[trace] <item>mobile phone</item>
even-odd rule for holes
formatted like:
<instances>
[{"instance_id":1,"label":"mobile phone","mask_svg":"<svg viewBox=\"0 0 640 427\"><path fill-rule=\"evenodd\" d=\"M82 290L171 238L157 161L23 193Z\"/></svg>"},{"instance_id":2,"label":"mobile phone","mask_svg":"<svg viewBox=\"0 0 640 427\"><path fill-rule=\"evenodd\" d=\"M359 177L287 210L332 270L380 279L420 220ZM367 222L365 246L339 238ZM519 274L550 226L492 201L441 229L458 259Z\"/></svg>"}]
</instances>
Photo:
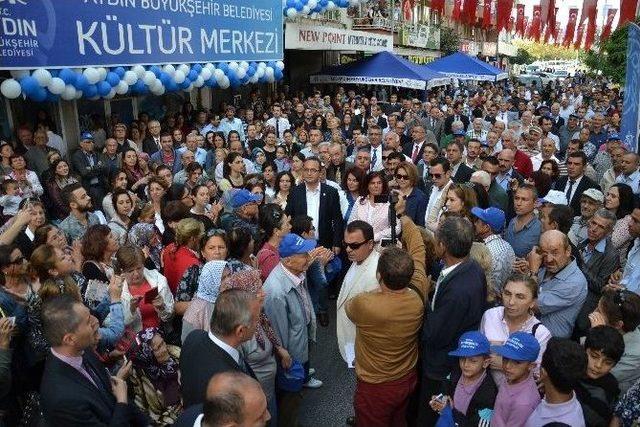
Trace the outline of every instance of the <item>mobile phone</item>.
<instances>
[{"instance_id":1,"label":"mobile phone","mask_svg":"<svg viewBox=\"0 0 640 427\"><path fill-rule=\"evenodd\" d=\"M8 317L9 321L11 322L12 326L15 326L16 322L16 317L14 316L10 317Z\"/></svg>"},{"instance_id":2,"label":"mobile phone","mask_svg":"<svg viewBox=\"0 0 640 427\"><path fill-rule=\"evenodd\" d=\"M144 294L144 302L148 304L151 304L158 294L158 288L152 288Z\"/></svg>"}]
</instances>

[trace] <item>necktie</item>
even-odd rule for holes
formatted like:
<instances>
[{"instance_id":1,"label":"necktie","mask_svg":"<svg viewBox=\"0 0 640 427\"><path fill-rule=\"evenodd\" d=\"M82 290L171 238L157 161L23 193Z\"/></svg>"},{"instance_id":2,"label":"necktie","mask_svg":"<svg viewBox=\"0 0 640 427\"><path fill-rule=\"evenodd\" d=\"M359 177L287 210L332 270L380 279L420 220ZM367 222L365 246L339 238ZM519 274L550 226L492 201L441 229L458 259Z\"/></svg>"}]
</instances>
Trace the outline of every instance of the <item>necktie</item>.
<instances>
[{"instance_id":1,"label":"necktie","mask_svg":"<svg viewBox=\"0 0 640 427\"><path fill-rule=\"evenodd\" d=\"M574 180L570 180L568 189L566 193L567 202L570 203L571 203L571 196L573 188L575 182Z\"/></svg>"},{"instance_id":2,"label":"necktie","mask_svg":"<svg viewBox=\"0 0 640 427\"><path fill-rule=\"evenodd\" d=\"M280 138L279 127L279 120L277 117L275 121L275 126L276 134L277 138Z\"/></svg>"},{"instance_id":3,"label":"necktie","mask_svg":"<svg viewBox=\"0 0 640 427\"><path fill-rule=\"evenodd\" d=\"M83 359L82 366L87 374L90 376L93 383L99 391L110 395L110 391L107 391L103 383L98 375L86 360Z\"/></svg>"},{"instance_id":4,"label":"necktie","mask_svg":"<svg viewBox=\"0 0 640 427\"><path fill-rule=\"evenodd\" d=\"M375 147L372 152L372 159L370 167L371 170L374 170L375 166L377 162L377 150Z\"/></svg>"},{"instance_id":5,"label":"necktie","mask_svg":"<svg viewBox=\"0 0 640 427\"><path fill-rule=\"evenodd\" d=\"M335 174L334 181L337 183L341 183L341 172L340 167L337 167Z\"/></svg>"},{"instance_id":6,"label":"necktie","mask_svg":"<svg viewBox=\"0 0 640 427\"><path fill-rule=\"evenodd\" d=\"M414 149L412 154L411 157L413 163L416 163L419 151L419 145L415 145L414 143Z\"/></svg>"}]
</instances>

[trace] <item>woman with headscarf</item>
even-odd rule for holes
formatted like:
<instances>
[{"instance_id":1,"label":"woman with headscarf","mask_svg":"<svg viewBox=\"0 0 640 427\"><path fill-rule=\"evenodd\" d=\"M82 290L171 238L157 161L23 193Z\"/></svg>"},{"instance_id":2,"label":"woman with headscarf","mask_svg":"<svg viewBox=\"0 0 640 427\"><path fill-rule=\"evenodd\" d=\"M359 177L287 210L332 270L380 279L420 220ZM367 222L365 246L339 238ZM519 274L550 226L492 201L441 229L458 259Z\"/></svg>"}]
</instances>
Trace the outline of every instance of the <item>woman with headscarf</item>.
<instances>
[{"instance_id":1,"label":"woman with headscarf","mask_svg":"<svg viewBox=\"0 0 640 427\"><path fill-rule=\"evenodd\" d=\"M146 328L136 334L135 342L133 342L127 353L128 357L132 362L133 368L128 380L133 389L134 399L135 404L151 418L153 425L169 425L174 423L182 410L180 394L179 371L179 363L180 351L179 347L167 345L157 328Z\"/></svg>"},{"instance_id":2,"label":"woman with headscarf","mask_svg":"<svg viewBox=\"0 0 640 427\"><path fill-rule=\"evenodd\" d=\"M144 264L150 269L160 270L161 264L161 255L162 249L161 236L155 225L141 222L133 225L128 233L128 242L132 245L141 248L147 248L149 251L149 258L153 264L153 267L147 262Z\"/></svg>"},{"instance_id":3,"label":"woman with headscarf","mask_svg":"<svg viewBox=\"0 0 640 427\"><path fill-rule=\"evenodd\" d=\"M266 154L264 149L257 147L252 150L251 157L251 159L254 165L256 172L261 173L263 165L267 160Z\"/></svg>"},{"instance_id":4,"label":"woman with headscarf","mask_svg":"<svg viewBox=\"0 0 640 427\"><path fill-rule=\"evenodd\" d=\"M275 355L277 354L283 367L287 369L291 366L292 360L288 352L280 343L266 314L261 311L254 336L240 346L240 350L243 355L244 360L248 363L262 387L267 399L269 410L272 416L272 420L276 419L275 381L277 366ZM239 271L229 275L224 278L220 287L220 292L232 289L241 289L256 295L262 306L265 295L260 277L260 271L256 269ZM273 421L274 426L278 423Z\"/></svg>"}]
</instances>

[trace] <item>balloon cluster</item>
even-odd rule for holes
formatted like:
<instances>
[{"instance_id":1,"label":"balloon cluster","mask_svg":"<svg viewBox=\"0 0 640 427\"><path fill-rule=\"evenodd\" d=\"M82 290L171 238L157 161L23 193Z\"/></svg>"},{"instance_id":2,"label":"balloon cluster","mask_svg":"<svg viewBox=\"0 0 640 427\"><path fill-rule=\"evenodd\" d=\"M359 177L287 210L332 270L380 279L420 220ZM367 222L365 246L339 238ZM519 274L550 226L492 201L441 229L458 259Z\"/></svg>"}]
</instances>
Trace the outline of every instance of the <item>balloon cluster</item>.
<instances>
[{"instance_id":1,"label":"balloon cluster","mask_svg":"<svg viewBox=\"0 0 640 427\"><path fill-rule=\"evenodd\" d=\"M338 8L345 8L356 5L365 0L283 0L283 9L285 17L293 18L299 15L303 15L304 16L324 12L327 10L332 10Z\"/></svg>"},{"instance_id":2,"label":"balloon cluster","mask_svg":"<svg viewBox=\"0 0 640 427\"><path fill-rule=\"evenodd\" d=\"M103 98L110 99L116 95L138 95L150 93L156 95L181 90L189 92L195 88L207 87L224 89L252 83L271 83L282 79L284 66L283 61L258 62L232 62L227 63L183 64L176 66L171 64L150 66L136 65L127 69L123 67L73 69L65 68L58 70L37 69L32 72L25 70L11 70L12 78L3 81L0 85L0 94L12 100L22 95L38 102L56 102L60 99L69 100L84 98L92 100Z\"/></svg>"}]
</instances>

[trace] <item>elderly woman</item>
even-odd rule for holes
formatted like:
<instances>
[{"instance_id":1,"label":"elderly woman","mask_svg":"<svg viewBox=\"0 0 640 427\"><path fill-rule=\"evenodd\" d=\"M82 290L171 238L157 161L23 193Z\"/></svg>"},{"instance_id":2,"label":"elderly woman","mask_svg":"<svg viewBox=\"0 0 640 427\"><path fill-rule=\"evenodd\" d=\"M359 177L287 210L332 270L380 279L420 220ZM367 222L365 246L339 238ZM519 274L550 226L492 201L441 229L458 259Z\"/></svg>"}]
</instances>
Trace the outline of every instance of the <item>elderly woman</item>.
<instances>
[{"instance_id":1,"label":"elderly woman","mask_svg":"<svg viewBox=\"0 0 640 427\"><path fill-rule=\"evenodd\" d=\"M480 330L493 345L502 345L511 333L521 331L533 334L540 344L541 349L537 361L538 367L548 341L551 337L551 333L532 313L537 304L538 292L538 286L535 280L528 276L519 274L515 274L507 280L502 292L502 306L497 307L487 310L484 314L481 321ZM498 355L492 353L490 370L497 385L501 385L506 381L502 369L502 358Z\"/></svg>"},{"instance_id":2,"label":"elderly woman","mask_svg":"<svg viewBox=\"0 0 640 427\"><path fill-rule=\"evenodd\" d=\"M128 243L139 248L147 248L149 252L148 261L145 263L150 269L161 270L161 255L162 251L161 234L157 228L152 224L141 222L133 225L129 231L128 236Z\"/></svg>"},{"instance_id":3,"label":"elderly woman","mask_svg":"<svg viewBox=\"0 0 640 427\"><path fill-rule=\"evenodd\" d=\"M14 180L18 182L19 190L17 194L24 198L37 198L43 195L44 190L36 173L30 170L26 169L26 162L22 154L13 154L10 159L10 165L12 170L6 177Z\"/></svg>"},{"instance_id":4,"label":"elderly woman","mask_svg":"<svg viewBox=\"0 0 640 427\"><path fill-rule=\"evenodd\" d=\"M397 184L401 194L406 200L405 214L410 217L415 224L424 227L425 225L425 217L424 212L426 212L428 203L428 198L423 191L417 188L418 182L418 174L416 166L412 162L403 161L396 169L394 179Z\"/></svg>"},{"instance_id":5,"label":"elderly woman","mask_svg":"<svg viewBox=\"0 0 640 427\"><path fill-rule=\"evenodd\" d=\"M201 240L205 231L202 222L192 218L185 218L179 222L176 228L175 242L165 247L162 253L162 262L164 274L167 279L171 293L175 295L179 282L185 271L190 267L197 264L201 264L197 251Z\"/></svg>"}]
</instances>

